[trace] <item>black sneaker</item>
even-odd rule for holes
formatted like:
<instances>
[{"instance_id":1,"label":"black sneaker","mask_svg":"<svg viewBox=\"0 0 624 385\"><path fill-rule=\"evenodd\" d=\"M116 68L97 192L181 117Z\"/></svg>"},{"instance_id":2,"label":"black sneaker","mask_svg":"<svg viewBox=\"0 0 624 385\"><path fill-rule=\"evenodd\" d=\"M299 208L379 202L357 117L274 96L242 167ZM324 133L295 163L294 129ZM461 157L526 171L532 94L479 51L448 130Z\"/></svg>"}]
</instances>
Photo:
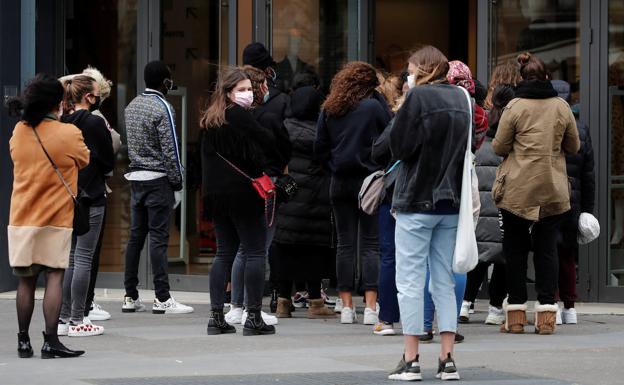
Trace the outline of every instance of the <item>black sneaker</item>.
<instances>
[{"instance_id":1,"label":"black sneaker","mask_svg":"<svg viewBox=\"0 0 624 385\"><path fill-rule=\"evenodd\" d=\"M458 333L455 333L455 344L462 343L464 341L465 337L462 335Z\"/></svg>"},{"instance_id":2,"label":"black sneaker","mask_svg":"<svg viewBox=\"0 0 624 385\"><path fill-rule=\"evenodd\" d=\"M433 340L434 336L433 331L430 331L425 334L418 336L419 342L422 343L431 343Z\"/></svg>"},{"instance_id":3,"label":"black sneaker","mask_svg":"<svg viewBox=\"0 0 624 385\"><path fill-rule=\"evenodd\" d=\"M212 335L229 334L236 333L235 327L227 323L224 318L223 310L213 310L207 324L207 334Z\"/></svg>"},{"instance_id":4,"label":"black sneaker","mask_svg":"<svg viewBox=\"0 0 624 385\"><path fill-rule=\"evenodd\" d=\"M421 381L422 377L418 360L419 356L417 355L415 360L406 362L404 356L401 360L398 365L394 370L389 373L388 379L392 380L405 381Z\"/></svg>"},{"instance_id":5,"label":"black sneaker","mask_svg":"<svg viewBox=\"0 0 624 385\"><path fill-rule=\"evenodd\" d=\"M443 380L459 380L460 378L459 374L455 365L455 363L449 352L445 360L439 360L438 372L436 378Z\"/></svg>"}]
</instances>

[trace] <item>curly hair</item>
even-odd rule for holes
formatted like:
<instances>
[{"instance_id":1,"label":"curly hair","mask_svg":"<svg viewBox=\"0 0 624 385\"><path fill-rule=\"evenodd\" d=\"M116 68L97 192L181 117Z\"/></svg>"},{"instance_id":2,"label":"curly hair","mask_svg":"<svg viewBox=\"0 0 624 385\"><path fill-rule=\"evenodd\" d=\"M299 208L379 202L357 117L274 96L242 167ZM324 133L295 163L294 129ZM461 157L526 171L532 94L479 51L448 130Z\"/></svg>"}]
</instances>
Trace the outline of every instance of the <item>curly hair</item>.
<instances>
[{"instance_id":1,"label":"curly hair","mask_svg":"<svg viewBox=\"0 0 624 385\"><path fill-rule=\"evenodd\" d=\"M370 95L379 84L376 71L374 67L367 63L359 61L355 61L346 64L333 78L330 87L330 92L322 107L330 117L340 117L346 114L359 102Z\"/></svg>"},{"instance_id":2,"label":"curly hair","mask_svg":"<svg viewBox=\"0 0 624 385\"><path fill-rule=\"evenodd\" d=\"M493 101L492 101L494 90L501 85L508 85L515 87L522 80L519 69L519 65L517 62L509 60L498 65L493 70L489 84L485 101L485 108L490 110L493 106Z\"/></svg>"},{"instance_id":3,"label":"curly hair","mask_svg":"<svg viewBox=\"0 0 624 385\"><path fill-rule=\"evenodd\" d=\"M249 65L242 66L242 68L247 75L251 81L253 90L254 98L253 102L252 107L256 107L263 104L264 98L264 94L261 89L267 78L266 73L259 69Z\"/></svg>"}]
</instances>

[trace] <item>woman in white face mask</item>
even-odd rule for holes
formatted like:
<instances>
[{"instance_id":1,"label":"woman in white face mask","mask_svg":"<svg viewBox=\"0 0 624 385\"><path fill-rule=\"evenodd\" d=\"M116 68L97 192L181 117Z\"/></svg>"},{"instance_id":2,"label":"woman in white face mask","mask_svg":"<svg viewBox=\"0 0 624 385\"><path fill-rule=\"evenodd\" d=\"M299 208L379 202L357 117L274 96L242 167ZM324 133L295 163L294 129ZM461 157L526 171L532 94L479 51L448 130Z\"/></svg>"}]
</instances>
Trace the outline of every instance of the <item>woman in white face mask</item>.
<instances>
[{"instance_id":1,"label":"woman in white face mask","mask_svg":"<svg viewBox=\"0 0 624 385\"><path fill-rule=\"evenodd\" d=\"M232 264L240 246L240 258L244 259L244 286L246 291L248 314L243 331L244 335L275 334L275 327L266 325L261 316L261 310L264 279L267 230L265 202L252 186L249 178L259 178L264 174L267 166L266 154L275 148L275 138L273 133L258 124L249 110L254 100L252 85L247 74L241 68L231 68L221 74L209 106L202 116L200 123L203 129L202 150L204 213L212 219L217 240L217 251L210 274L211 315L208 322L207 331L209 335L235 333L236 329L226 322L223 314L225 287Z\"/></svg>"}]
</instances>

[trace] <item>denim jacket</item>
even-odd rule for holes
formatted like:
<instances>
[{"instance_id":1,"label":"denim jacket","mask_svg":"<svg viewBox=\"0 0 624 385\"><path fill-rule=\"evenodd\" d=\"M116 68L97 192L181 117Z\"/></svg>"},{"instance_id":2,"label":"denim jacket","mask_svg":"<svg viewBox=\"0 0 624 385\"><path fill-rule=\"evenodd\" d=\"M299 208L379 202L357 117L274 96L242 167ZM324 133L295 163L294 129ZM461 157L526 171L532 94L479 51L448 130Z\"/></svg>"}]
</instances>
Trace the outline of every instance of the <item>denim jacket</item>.
<instances>
[{"instance_id":1,"label":"denim jacket","mask_svg":"<svg viewBox=\"0 0 624 385\"><path fill-rule=\"evenodd\" d=\"M471 106L462 90L455 86L447 84L432 84L414 87L408 93L404 103L397 113L390 134L390 146L393 157L401 161L397 171L393 201L393 209L400 212L424 212L436 210L436 205L441 201L451 201L453 207L459 207L461 191L463 164L467 138L471 121Z\"/></svg>"}]
</instances>

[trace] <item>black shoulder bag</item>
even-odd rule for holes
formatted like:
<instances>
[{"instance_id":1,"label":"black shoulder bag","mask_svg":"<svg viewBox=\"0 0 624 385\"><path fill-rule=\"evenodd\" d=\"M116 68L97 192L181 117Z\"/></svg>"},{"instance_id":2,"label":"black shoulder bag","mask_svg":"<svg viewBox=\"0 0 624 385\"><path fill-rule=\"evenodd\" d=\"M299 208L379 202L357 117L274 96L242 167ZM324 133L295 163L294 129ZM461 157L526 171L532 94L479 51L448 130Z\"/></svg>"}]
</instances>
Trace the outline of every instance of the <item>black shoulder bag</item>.
<instances>
[{"instance_id":1,"label":"black shoulder bag","mask_svg":"<svg viewBox=\"0 0 624 385\"><path fill-rule=\"evenodd\" d=\"M53 168L55 172L63 184L68 193L71 197L74 203L74 209L73 230L77 236L86 234L90 229L89 218L90 206L87 200L73 193L69 185L45 148L35 128L33 127L34 133L40 145Z\"/></svg>"}]
</instances>

